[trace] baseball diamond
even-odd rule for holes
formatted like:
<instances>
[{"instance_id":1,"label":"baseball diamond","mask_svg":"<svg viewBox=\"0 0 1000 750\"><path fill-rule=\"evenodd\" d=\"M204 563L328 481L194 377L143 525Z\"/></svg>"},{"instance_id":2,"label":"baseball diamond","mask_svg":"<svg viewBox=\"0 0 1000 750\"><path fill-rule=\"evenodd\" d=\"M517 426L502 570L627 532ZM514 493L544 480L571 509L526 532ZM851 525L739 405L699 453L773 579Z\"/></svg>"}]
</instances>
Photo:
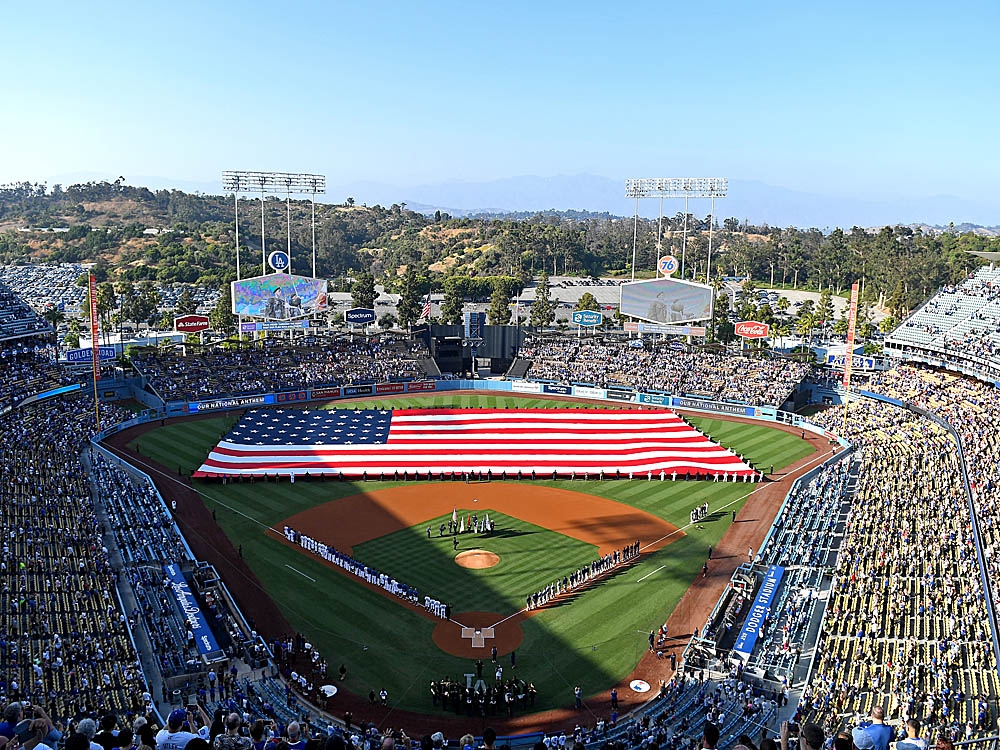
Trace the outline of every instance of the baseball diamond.
<instances>
[{"instance_id":1,"label":"baseball diamond","mask_svg":"<svg viewBox=\"0 0 1000 750\"><path fill-rule=\"evenodd\" d=\"M205 551L209 560L239 545L249 573L290 623L326 652L337 653L351 675L365 675L364 684L344 684L336 700L348 705L351 693L367 693L366 684L380 685L396 696L395 711L434 711L422 694L406 686L467 670L470 663L497 648L499 660L516 652L518 675L530 680L538 692L533 713L511 717L511 726L526 727L567 703L563 679L578 681L587 696L637 677L657 683L662 662L649 653L644 634L690 608L677 605L693 582L700 579L704 548L715 547L746 503L773 505L777 486L740 482L675 480L653 474L618 480L388 482L298 479L197 480L183 507L196 504L214 512L231 541ZM815 447L791 431L725 419L691 417L694 426L756 466L799 464ZM141 435L132 446L192 473L237 417L179 421ZM377 399L357 403L356 408L443 407L580 407L578 402L460 393L448 397ZM457 553L480 548L497 555L499 564L478 570L455 564ZM762 534L771 510L731 529ZM474 513L481 532L449 532L447 521L469 525ZM708 503L711 513L692 525L691 511ZM266 607L257 623L266 633L270 628ZM625 561L625 550L638 541L638 554ZM493 536L482 531L486 514L494 525ZM264 603L256 595L246 605L251 612ZM730 564L720 560L714 574L722 576ZM364 578L347 570L356 563ZM663 660L678 645L667 644Z\"/></svg>"}]
</instances>

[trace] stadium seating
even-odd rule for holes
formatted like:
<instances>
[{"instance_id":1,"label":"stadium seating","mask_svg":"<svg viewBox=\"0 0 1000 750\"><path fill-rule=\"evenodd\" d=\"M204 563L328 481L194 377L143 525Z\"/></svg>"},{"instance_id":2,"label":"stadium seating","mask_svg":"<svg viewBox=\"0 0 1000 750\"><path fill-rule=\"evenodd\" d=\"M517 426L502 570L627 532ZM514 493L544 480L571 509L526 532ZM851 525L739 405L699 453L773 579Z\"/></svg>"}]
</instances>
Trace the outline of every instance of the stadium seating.
<instances>
[{"instance_id":1,"label":"stadium seating","mask_svg":"<svg viewBox=\"0 0 1000 750\"><path fill-rule=\"evenodd\" d=\"M836 580L825 614L813 676L800 701L801 718L819 722L832 732L847 718L881 704L894 714L915 716L939 732L966 739L988 730L978 712L979 699L993 700L999 692L989 624L978 568L968 506L960 477L958 447L940 426L917 414L868 399L851 405L848 436L859 448L862 465L857 499L846 527L844 544L836 563ZM840 406L814 416L832 429L839 427L842 414Z\"/></svg>"},{"instance_id":2,"label":"stadium seating","mask_svg":"<svg viewBox=\"0 0 1000 750\"><path fill-rule=\"evenodd\" d=\"M810 370L807 364L776 358L750 358L728 354L676 351L666 344L649 344L647 348L632 347L628 339L582 339L546 336L526 338L518 354L519 358L532 361L525 377L536 380L591 385L604 388L620 388L648 390L759 405L781 405Z\"/></svg>"},{"instance_id":3,"label":"stadium seating","mask_svg":"<svg viewBox=\"0 0 1000 750\"><path fill-rule=\"evenodd\" d=\"M6 700L25 699L45 707L53 719L65 720L83 711L143 712L145 684L128 634L127 621L115 597L114 578L106 550L100 543L99 526L85 476L80 467L79 453L92 431L92 402L83 396L56 398L21 408L0 417L0 440L4 459L0 466L0 535L3 539L3 564L0 568L0 605L6 613L1 627L4 661L2 694ZM109 406L107 416L120 421L126 415Z\"/></svg>"},{"instance_id":4,"label":"stadium seating","mask_svg":"<svg viewBox=\"0 0 1000 750\"><path fill-rule=\"evenodd\" d=\"M343 338L322 346L290 346L285 342L266 340L258 347L236 350L221 350L184 356L178 351L147 351L133 356L133 363L138 371L147 377L149 385L163 401L192 400L214 396L230 396L314 387L372 383L425 377L427 373L419 364L429 355L422 343L388 336L370 338Z\"/></svg>"},{"instance_id":5,"label":"stadium seating","mask_svg":"<svg viewBox=\"0 0 1000 750\"><path fill-rule=\"evenodd\" d=\"M886 351L906 355L924 355L933 363L955 367L994 381L1000 379L1000 268L991 265L979 269L958 285L944 287L922 305L896 328L886 339Z\"/></svg>"}]
</instances>

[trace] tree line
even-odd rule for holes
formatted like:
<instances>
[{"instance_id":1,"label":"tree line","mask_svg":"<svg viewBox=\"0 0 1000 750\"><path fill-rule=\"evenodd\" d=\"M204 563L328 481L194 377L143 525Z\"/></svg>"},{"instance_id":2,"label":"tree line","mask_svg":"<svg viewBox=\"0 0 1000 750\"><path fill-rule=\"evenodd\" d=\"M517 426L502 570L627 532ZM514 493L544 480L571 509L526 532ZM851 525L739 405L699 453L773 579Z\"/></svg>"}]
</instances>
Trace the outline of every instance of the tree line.
<instances>
[{"instance_id":1,"label":"tree line","mask_svg":"<svg viewBox=\"0 0 1000 750\"><path fill-rule=\"evenodd\" d=\"M967 251L1000 250L1000 239L965 232L927 233L899 225L871 231L857 226L825 233L820 230L749 225L736 220L678 214L659 221L618 217L582 212L547 212L530 215L453 218L439 212L431 216L408 210L404 204L366 207L350 199L341 204L316 204L316 272L336 290L352 290L360 281L378 283L404 296L402 319L417 315L427 292L445 292L444 320L461 320L459 299L493 300L499 282L508 302L525 285L545 272L550 275L631 276L633 232L636 240L636 275L651 277L658 256L669 253L684 260L684 278L715 282L720 276L749 277L762 286L792 286L843 294L853 281L862 281L865 301L883 306L899 318L943 284L956 282L982 262ZM115 181L51 187L28 182L0 188L0 222L67 228L63 233L0 232L0 262L102 262L111 281L189 283L220 287L235 277L237 250L232 197L149 190ZM239 254L242 276L262 274L264 253L287 246L286 208L282 199L240 200ZM312 275L311 203L293 200L290 232L294 272ZM260 212L264 212L267 238L261 242ZM712 279L708 279L710 226ZM497 301L497 320L505 314Z\"/></svg>"}]
</instances>

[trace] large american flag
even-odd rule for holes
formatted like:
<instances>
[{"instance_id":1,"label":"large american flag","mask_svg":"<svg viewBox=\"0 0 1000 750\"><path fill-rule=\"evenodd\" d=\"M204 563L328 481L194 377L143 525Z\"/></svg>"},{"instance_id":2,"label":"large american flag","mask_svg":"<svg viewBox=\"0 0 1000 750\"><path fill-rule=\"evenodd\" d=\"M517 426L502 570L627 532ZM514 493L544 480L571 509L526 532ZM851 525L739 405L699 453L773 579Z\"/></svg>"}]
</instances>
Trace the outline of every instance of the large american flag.
<instances>
[{"instance_id":1,"label":"large american flag","mask_svg":"<svg viewBox=\"0 0 1000 750\"><path fill-rule=\"evenodd\" d=\"M211 452L195 476L341 474L350 477L421 473L483 472L551 475L554 470L561 476L605 473L666 474L753 474L751 467L667 410L429 408L419 409L250 410Z\"/></svg>"}]
</instances>

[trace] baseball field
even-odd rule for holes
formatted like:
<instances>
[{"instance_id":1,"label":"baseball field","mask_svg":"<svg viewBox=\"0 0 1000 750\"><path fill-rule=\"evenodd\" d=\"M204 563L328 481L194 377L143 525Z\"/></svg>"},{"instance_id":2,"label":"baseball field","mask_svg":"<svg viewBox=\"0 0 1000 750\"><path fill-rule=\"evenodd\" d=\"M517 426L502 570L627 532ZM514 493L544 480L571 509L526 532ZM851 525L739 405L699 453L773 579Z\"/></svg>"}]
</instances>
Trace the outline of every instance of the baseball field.
<instances>
[{"instance_id":1,"label":"baseball field","mask_svg":"<svg viewBox=\"0 0 1000 750\"><path fill-rule=\"evenodd\" d=\"M290 623L320 649L334 672L342 663L349 671L344 687L357 695L386 689L393 708L430 713L429 681L469 673L476 654L489 661L490 640L478 652L460 626L497 626L495 640L502 664L509 669L509 650L516 648L517 675L538 687L537 711L570 704L575 684L587 695L599 695L630 673L646 651L648 632L662 624L702 570L709 546L715 546L756 484L641 480L628 481L416 482L261 481L231 484L194 480L194 487L260 583L260 595L272 598ZM795 434L758 424L692 416L693 425L759 467L781 469L814 452L814 447ZM286 523L398 579L452 606L452 623L447 623L345 574L342 570L287 542L280 533ZM218 417L170 424L141 434L130 446L163 465L189 476L238 417ZM643 550L637 561L549 608L523 613L525 596L612 550L638 540ZM483 394L438 395L331 403L328 408L398 408L418 406L580 408L579 403ZM439 531L453 516L489 515L495 526L494 534L464 534L456 541ZM458 564L457 554L479 549L494 565L478 568ZM691 525L690 510L707 502L709 516Z\"/></svg>"}]
</instances>

